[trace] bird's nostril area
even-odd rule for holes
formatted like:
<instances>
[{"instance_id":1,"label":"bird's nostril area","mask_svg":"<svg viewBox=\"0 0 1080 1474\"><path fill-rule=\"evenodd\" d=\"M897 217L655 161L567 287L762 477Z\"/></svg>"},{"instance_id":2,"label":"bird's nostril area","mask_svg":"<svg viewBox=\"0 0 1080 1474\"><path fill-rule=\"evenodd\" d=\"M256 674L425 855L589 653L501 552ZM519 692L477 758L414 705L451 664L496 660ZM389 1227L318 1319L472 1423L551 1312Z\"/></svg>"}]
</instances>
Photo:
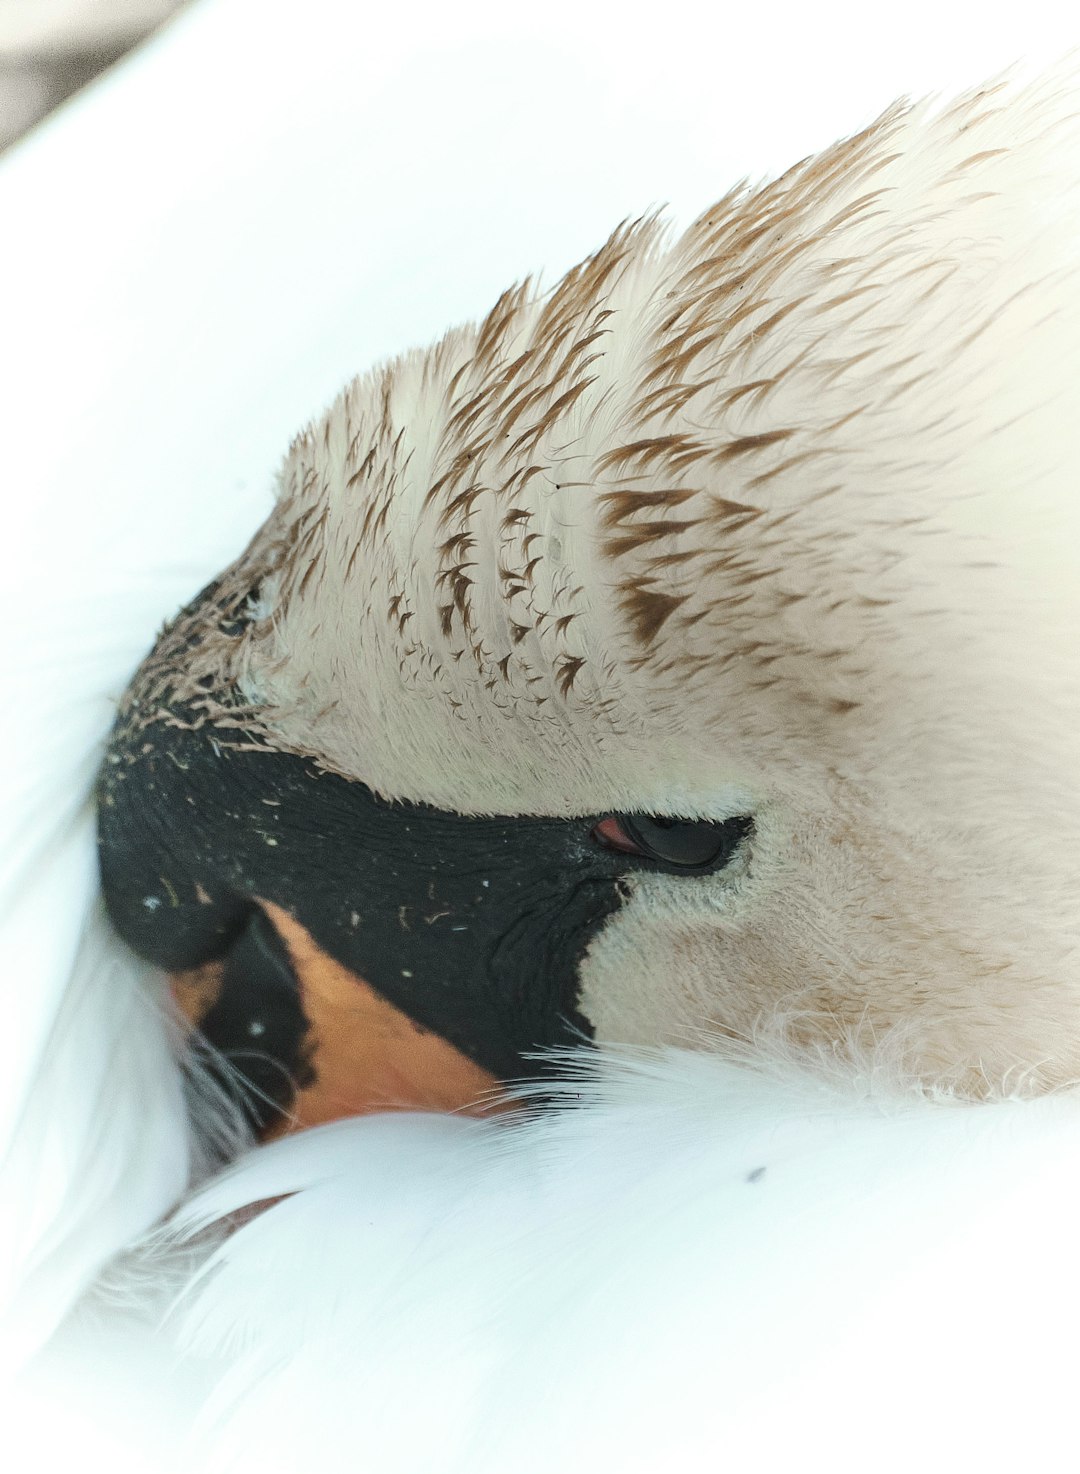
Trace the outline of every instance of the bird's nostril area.
<instances>
[{"instance_id":1,"label":"bird's nostril area","mask_svg":"<svg viewBox=\"0 0 1080 1474\"><path fill-rule=\"evenodd\" d=\"M497 1078L379 996L364 979L324 951L299 922L280 906L260 901L223 960L170 975L172 992L183 1015L213 1049L206 1065L240 1101L250 1125L262 1139L351 1115L390 1109L486 1112L506 1108Z\"/></svg>"},{"instance_id":2,"label":"bird's nostril area","mask_svg":"<svg viewBox=\"0 0 1080 1474\"><path fill-rule=\"evenodd\" d=\"M179 1007L217 1053L210 1066L231 1079L253 1130L261 1134L278 1122L291 1106L297 1092L315 1082L311 1061L310 1022L302 1005L300 983L287 948L271 921L259 907L252 905L242 930L233 938L223 959L196 969L171 974L172 991Z\"/></svg>"}]
</instances>

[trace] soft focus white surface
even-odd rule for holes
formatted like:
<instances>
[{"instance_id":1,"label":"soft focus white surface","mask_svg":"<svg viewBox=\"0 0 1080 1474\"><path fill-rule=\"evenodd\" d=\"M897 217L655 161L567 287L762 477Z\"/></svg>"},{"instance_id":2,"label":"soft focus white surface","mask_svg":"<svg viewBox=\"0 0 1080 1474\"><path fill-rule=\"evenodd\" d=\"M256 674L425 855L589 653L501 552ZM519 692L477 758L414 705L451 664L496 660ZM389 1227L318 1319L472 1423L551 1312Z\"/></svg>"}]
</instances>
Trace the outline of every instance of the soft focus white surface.
<instances>
[{"instance_id":1,"label":"soft focus white surface","mask_svg":"<svg viewBox=\"0 0 1080 1474\"><path fill-rule=\"evenodd\" d=\"M476 1474L741 1469L922 1470L1053 1468L1073 1436L1075 1371L1068 1330L1080 1309L1075 1257L1080 1098L932 1108L845 1070L755 1072L702 1056L611 1061L600 1083L574 1082L590 1105L516 1129L443 1117L378 1117L336 1124L257 1152L186 1211L189 1229L252 1201L293 1193L228 1239L210 1271L166 1318L164 1346L124 1322L104 1336L78 1332L31 1380L33 1421L59 1377L66 1417L35 1426L56 1466L91 1434L105 1447L140 1448L149 1469L377 1470L382 1474ZM224 1348L226 1368L191 1432L183 1413L205 1399ZM182 1370L171 1360L178 1343L191 1353Z\"/></svg>"},{"instance_id":2,"label":"soft focus white surface","mask_svg":"<svg viewBox=\"0 0 1080 1474\"><path fill-rule=\"evenodd\" d=\"M615 221L666 200L682 222L740 177L772 172L868 122L898 94L965 88L1021 57L1049 59L1080 38L1061 7L1035 4L979 16L920 1L894 13L860 4L775 9L563 3L528 10L477 3L377 8L327 1L204 0L147 48L63 111L0 164L0 393L4 568L0 599L7 698L0 738L0 955L5 987L5 1067L0 1073L0 1145L16 1143L0 1172L0 1277L49 1251L56 1271L15 1322L14 1352L44 1335L107 1250L101 1234L81 1232L88 1206L109 1199L113 1243L149 1224L180 1192L187 1164L174 1082L153 1008L132 1004L129 964L88 956L82 928L93 902L92 833L83 807L112 703L158 625L244 542L267 505L274 469L293 431L361 367L485 310L508 282L541 267L547 280L602 241ZM1046 1214L1000 1229L1012 1155L987 1181L1000 1254L979 1273L1007 1281L1000 1322L1001 1366L1020 1360L1033 1440L1067 1435L1037 1391L1055 1379L1047 1298L1067 1294L1072 1220L1054 1196L1070 1188L1068 1165L1041 1178ZM969 1283L961 1309L924 1291L918 1315L891 1332L891 1413L910 1433L920 1416L896 1378L933 1344L943 1378L954 1339L963 1349L982 1279ZM907 1288L867 1305L822 1390L808 1362L795 1366L785 1405L819 1408L846 1378L858 1380L889 1316L906 1304ZM881 1234L907 1201L894 1194L857 1203L868 1236ZM784 1206L828 1235L813 1174L803 1174L800 1201ZM838 1298L858 1305L864 1274L846 1260L828 1264ZM775 1266L763 1255L743 1289L743 1330L756 1292L766 1297ZM977 1415L951 1437L993 1458L997 1446ZM1022 1278L1037 1267L1036 1321L1026 1322ZM931 1240L941 1178L929 1177L923 1213ZM625 1387L631 1401L648 1395L649 1369L639 1365ZM971 1333L986 1371L994 1316ZM718 1227L717 1258L738 1253ZM875 1150L888 1173L890 1137Z\"/></svg>"}]
</instances>

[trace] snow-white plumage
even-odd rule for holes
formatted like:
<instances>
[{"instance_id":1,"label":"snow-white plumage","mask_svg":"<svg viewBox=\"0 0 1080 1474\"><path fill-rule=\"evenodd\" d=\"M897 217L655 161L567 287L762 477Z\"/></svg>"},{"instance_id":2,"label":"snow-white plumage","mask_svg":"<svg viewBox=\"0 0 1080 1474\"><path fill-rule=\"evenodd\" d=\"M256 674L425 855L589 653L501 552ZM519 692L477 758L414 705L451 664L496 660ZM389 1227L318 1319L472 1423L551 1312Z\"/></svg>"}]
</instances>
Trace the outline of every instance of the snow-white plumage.
<instances>
[{"instance_id":1,"label":"snow-white plumage","mask_svg":"<svg viewBox=\"0 0 1080 1474\"><path fill-rule=\"evenodd\" d=\"M1077 1219L1071 1162L1080 1148L1080 1101L1070 1092L1035 1101L934 1105L894 1087L887 1069L767 1067L678 1052L609 1059L597 1072L569 1071L566 1109L514 1126L445 1117L387 1116L340 1122L252 1153L181 1212L181 1233L289 1193L224 1239L174 1301L193 1268L181 1252L171 1275L167 1245L113 1274L112 1294L153 1300L163 1328L152 1334L99 1311L57 1348L30 1386L60 1381L84 1419L90 1409L120 1444L151 1449L170 1469L378 1469L382 1474L611 1469L710 1471L726 1463L777 1471L799 1457L836 1469L883 1468L937 1467L978 1454L994 1469L1059 1451L1072 1419L1071 1362L1060 1339L1080 1301L1072 1266ZM98 1347L89 1388L81 1357Z\"/></svg>"}]
</instances>

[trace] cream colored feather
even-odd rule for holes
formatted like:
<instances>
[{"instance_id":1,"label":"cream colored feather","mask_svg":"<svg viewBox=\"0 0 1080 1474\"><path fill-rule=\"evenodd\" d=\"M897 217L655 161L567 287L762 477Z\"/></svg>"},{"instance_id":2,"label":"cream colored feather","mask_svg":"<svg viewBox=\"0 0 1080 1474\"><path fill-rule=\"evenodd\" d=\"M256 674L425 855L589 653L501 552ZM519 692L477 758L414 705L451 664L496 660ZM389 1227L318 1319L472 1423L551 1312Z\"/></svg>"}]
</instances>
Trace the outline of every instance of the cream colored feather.
<instances>
[{"instance_id":1,"label":"cream colored feather","mask_svg":"<svg viewBox=\"0 0 1080 1474\"><path fill-rule=\"evenodd\" d=\"M688 1043L702 1027L740 1037L780 1013L807 1042L846 1041L904 1026L914 1072L975 1094L1080 1077L1077 874L1080 869L1080 789L1075 783L1080 686L1074 634L1080 614L1080 414L1080 122L1074 73L1062 67L1023 87L1000 79L939 108L895 104L875 124L756 190L738 186L670 244L653 218L625 226L545 295L525 284L504 294L484 321L356 380L291 447L274 513L224 578L218 601L251 617L243 638L221 634L202 608L176 626L136 684L145 720L157 721L161 694L182 695L229 737L308 755L384 794L471 813L587 814L608 808L692 817L754 816L755 836L738 863L717 877L637 877L632 898L596 939L582 970L584 1008L602 1042Z\"/></svg>"}]
</instances>

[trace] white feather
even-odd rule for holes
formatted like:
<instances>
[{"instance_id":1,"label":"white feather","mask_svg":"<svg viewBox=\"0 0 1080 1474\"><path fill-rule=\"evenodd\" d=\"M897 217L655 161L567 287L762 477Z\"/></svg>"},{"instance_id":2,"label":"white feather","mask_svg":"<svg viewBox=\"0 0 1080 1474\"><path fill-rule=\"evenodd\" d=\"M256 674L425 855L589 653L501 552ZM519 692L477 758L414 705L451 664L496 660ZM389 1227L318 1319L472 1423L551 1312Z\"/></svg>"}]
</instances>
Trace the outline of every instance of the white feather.
<instances>
[{"instance_id":1,"label":"white feather","mask_svg":"<svg viewBox=\"0 0 1080 1474\"><path fill-rule=\"evenodd\" d=\"M705 1055L640 1052L572 1070L560 1111L513 1123L394 1115L338 1123L262 1148L195 1198L133 1268L185 1288L163 1314L163 1337L183 1349L191 1440L180 1444L180 1468L374 1469L386 1474L608 1469L704 1471L727 1465L779 1470L798 1457L833 1468L906 1468L922 1462L934 1428L933 1468L958 1458L994 1469L1065 1446L1074 1406L1057 1330L1080 1310L1080 1283L1072 1265L1079 1201L1067 1163L1080 1149L1080 1100L1073 1094L986 1106L928 1101L896 1082L888 1062L868 1057L861 1077L778 1064L762 1069ZM120 1424L136 1425L169 1396L174 1365L126 1365L120 1348ZM208 1225L280 1197L222 1240Z\"/></svg>"}]
</instances>

